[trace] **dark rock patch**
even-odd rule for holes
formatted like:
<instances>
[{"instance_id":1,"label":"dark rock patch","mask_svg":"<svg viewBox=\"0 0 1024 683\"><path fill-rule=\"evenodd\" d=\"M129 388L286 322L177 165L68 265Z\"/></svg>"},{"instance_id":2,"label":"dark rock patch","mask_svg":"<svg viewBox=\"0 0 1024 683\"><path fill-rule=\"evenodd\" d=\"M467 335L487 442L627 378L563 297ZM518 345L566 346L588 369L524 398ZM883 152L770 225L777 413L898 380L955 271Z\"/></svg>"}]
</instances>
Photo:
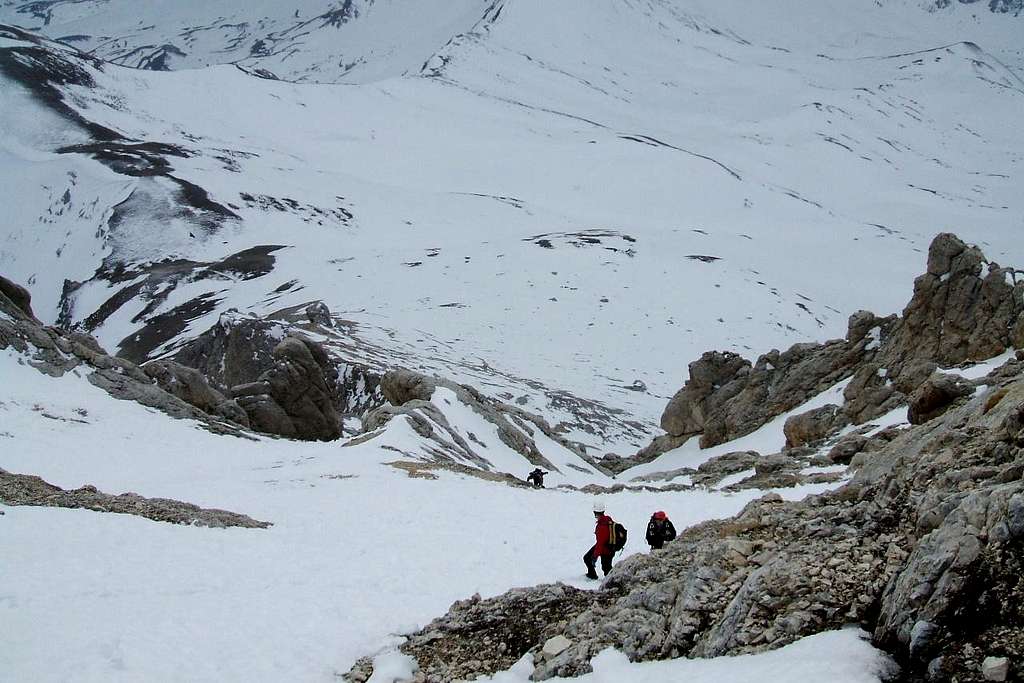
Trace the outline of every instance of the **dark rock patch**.
<instances>
[{"instance_id":1,"label":"dark rock patch","mask_svg":"<svg viewBox=\"0 0 1024 683\"><path fill-rule=\"evenodd\" d=\"M69 508L135 515L156 521L192 526L217 528L236 527L264 529L270 527L272 523L255 520L245 515L218 509L207 509L172 499L146 498L134 493L125 493L117 495L106 494L89 485L73 490L65 490L48 483L36 476L15 474L0 469L0 502L13 506L36 506Z\"/></svg>"}]
</instances>

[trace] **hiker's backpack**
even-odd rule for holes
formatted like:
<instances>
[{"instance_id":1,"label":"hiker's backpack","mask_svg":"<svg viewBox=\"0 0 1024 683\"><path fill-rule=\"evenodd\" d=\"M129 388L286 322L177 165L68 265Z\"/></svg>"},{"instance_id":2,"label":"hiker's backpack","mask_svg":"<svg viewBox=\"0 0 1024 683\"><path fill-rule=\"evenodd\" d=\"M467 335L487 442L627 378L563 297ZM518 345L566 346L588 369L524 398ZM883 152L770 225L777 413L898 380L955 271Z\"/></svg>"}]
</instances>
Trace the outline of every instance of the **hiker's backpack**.
<instances>
[{"instance_id":1,"label":"hiker's backpack","mask_svg":"<svg viewBox=\"0 0 1024 683\"><path fill-rule=\"evenodd\" d=\"M620 523L614 522L610 525L609 546L613 552L618 552L623 548L627 540L627 529Z\"/></svg>"}]
</instances>

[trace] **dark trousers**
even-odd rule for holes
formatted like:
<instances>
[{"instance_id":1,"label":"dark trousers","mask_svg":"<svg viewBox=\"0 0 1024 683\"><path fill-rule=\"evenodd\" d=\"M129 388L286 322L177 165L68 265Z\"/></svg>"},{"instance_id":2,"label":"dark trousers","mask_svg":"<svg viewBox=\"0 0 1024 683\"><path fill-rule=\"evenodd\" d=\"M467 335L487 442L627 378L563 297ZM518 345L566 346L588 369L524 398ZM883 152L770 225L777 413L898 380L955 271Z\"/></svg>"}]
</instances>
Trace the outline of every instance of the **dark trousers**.
<instances>
[{"instance_id":1,"label":"dark trousers","mask_svg":"<svg viewBox=\"0 0 1024 683\"><path fill-rule=\"evenodd\" d=\"M588 575L596 575L595 564L596 566L596 559L593 555L594 548L592 548L582 557L588 571ZM600 556L603 573L606 576L610 572L612 564L613 553L608 553Z\"/></svg>"}]
</instances>

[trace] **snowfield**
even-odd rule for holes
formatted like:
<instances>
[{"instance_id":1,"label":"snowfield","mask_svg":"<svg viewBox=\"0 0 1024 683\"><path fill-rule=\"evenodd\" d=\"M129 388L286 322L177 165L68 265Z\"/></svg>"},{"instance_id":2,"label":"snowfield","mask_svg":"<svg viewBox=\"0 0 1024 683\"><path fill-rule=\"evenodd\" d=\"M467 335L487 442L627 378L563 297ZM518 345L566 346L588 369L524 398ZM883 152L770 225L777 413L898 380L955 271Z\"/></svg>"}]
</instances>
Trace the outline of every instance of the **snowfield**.
<instances>
[{"instance_id":1,"label":"snowfield","mask_svg":"<svg viewBox=\"0 0 1024 683\"><path fill-rule=\"evenodd\" d=\"M569 491L513 489L507 485L440 471L436 480L411 479L403 471L380 464L402 456L371 444L361 446L220 437L138 405L116 401L80 377L50 378L23 364L9 351L0 353L5 395L0 401L0 439L4 470L35 474L66 489L91 484L108 493L133 491L149 497L168 497L243 513L275 524L267 530L182 527L130 516L61 509L3 506L0 521L0 620L7 626L0 650L0 671L15 681L230 681L327 680L348 670L358 657L393 646L397 635L425 625L455 601L476 593L491 597L509 588L558 581L587 587L581 557L594 540L590 497ZM652 511L664 509L680 529L706 519L731 516L763 492L722 493L699 490L673 493L624 493L606 497L609 512L632 531L623 556L644 551L643 530ZM855 634L846 634L842 652L829 655L829 665L860 673L836 680L873 680L870 663L877 659ZM403 419L393 421L388 437L412 451L418 439ZM778 490L786 498L799 498L824 486ZM639 681L661 669L636 665Z\"/></svg>"},{"instance_id":2,"label":"snowfield","mask_svg":"<svg viewBox=\"0 0 1024 683\"><path fill-rule=\"evenodd\" d=\"M936 233L952 230L1003 263L1022 262L1020 177L1024 132L1016 122L1024 100L1019 18L961 5L927 13L919 0L854 5L836 0L799 0L751 9L746 2L589 0L446 3L440 15L379 0L339 27L319 29L288 52L293 63L334 63L324 35L358 47L363 37L449 34L421 64L384 50L394 65L347 83L298 83L261 79L232 65L231 48L198 42L179 66L216 65L162 73L83 64L96 86L61 85L66 103L83 118L133 140L166 145L167 175L119 175L86 154L55 151L88 136L44 108L9 77L0 100L0 146L7 180L0 191L12 224L0 245L0 269L31 288L43 318L86 325L106 347L140 360L172 350L233 307L263 315L321 298L348 325L345 355L374 365L403 364L522 399L528 409L561 419L559 397L567 393L628 414L638 427L571 435L596 449L629 452L645 443L667 398L681 385L689 362L712 347L752 356L771 349L844 335L849 314L863 307L885 315L903 306L927 244ZM217 21L235 24L225 0L171 13L159 3L54 3L45 30L52 36L116 34L141 21L157 33ZM246 6L270 30L283 15L320 16L307 1ZM261 269L223 267L225 258L268 245L276 248ZM176 209L183 181L202 189L215 204ZM0 19L35 26L19 3L7 2ZM96 49L103 57L134 44L126 33ZM176 275L153 265L166 259L185 260Z\"/></svg>"},{"instance_id":3,"label":"snowfield","mask_svg":"<svg viewBox=\"0 0 1024 683\"><path fill-rule=\"evenodd\" d=\"M454 380L547 419L594 456L633 454L659 432L658 417L700 353L714 348L753 358L773 348L843 336L858 308L889 315L905 304L933 236L952 231L1003 264L1023 263L1024 56L1021 12L992 13L983 2L802 0L220 0L0 0L0 274L28 287L41 320L93 333L105 348L138 363L170 355L232 310L294 324L308 302L324 301L336 326L310 332L335 358L379 371L400 366ZM59 485L177 499L273 522L268 530L196 528L83 510L0 506L0 679L14 681L336 681L362 656L378 654L377 683L410 673L395 645L460 599L548 581L587 587L581 557L593 541L592 497L555 485L607 485L703 462L732 450L779 451L787 416L842 399L843 382L741 439L701 452L695 440L613 478L540 433L536 445L559 469L539 491L440 469L416 479L392 462L429 460L429 445L404 418L394 418L374 439L357 445L218 436L137 404L115 401L76 372L59 380L42 375L11 350L0 350L0 467ZM894 666L854 628L811 636L778 651L744 657L631 664L613 650L600 653L583 682L688 680L864 683L881 680ZM665 510L678 528L735 514L764 490L720 491L751 473L741 471L708 490L627 492L606 496L608 512L631 530L624 556L646 551L642 535L651 512ZM524 477L533 466L499 441L493 427L442 386L432 399L460 437L480 443L491 470ZM526 681L531 668L527 659L490 679L499 683ZM786 499L801 499L838 483L777 490ZM878 430L905 421L903 408L877 420Z\"/></svg>"}]
</instances>

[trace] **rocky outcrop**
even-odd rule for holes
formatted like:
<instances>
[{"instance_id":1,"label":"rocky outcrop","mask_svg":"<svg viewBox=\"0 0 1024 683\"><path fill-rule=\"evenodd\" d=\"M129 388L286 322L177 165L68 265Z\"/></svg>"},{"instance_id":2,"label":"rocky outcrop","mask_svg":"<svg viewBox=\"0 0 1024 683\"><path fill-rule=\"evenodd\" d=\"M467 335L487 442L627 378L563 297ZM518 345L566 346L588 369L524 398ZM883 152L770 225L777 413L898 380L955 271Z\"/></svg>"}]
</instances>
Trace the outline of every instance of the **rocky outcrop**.
<instances>
[{"instance_id":1,"label":"rocky outcrop","mask_svg":"<svg viewBox=\"0 0 1024 683\"><path fill-rule=\"evenodd\" d=\"M747 653L780 647L802 636L855 623L872 632L876 643L896 655L909 679L981 681L983 662L1007 659L1011 681L1024 661L1024 589L1020 582L1024 552L1024 376L1017 374L927 423L860 442L859 469L850 483L834 492L788 504L772 493L750 504L734 519L708 522L686 530L661 552L632 555L617 565L599 590L583 594L560 585L521 589L490 599L456 603L449 613L411 636L401 650L418 660L418 681L466 679L504 669L527 653L534 653L534 680L587 673L590 659L606 647L615 647L634 661ZM524 604L556 604L550 616L537 621ZM540 655L546 642L560 636L558 651ZM733 467L746 467L749 460L739 453ZM368 673L364 661L356 675Z\"/></svg>"},{"instance_id":2,"label":"rocky outcrop","mask_svg":"<svg viewBox=\"0 0 1024 683\"><path fill-rule=\"evenodd\" d=\"M32 320L36 320L35 316L31 307L31 296L27 289L0 275L0 294L7 298L10 305L24 316Z\"/></svg>"},{"instance_id":3,"label":"rocky outcrop","mask_svg":"<svg viewBox=\"0 0 1024 683\"><path fill-rule=\"evenodd\" d=\"M978 248L966 245L952 234L939 234L929 248L927 272L915 280L914 294L900 317L881 318L862 310L850 317L846 339L817 344L797 344L785 352L771 351L752 364L734 353L710 351L689 366L689 379L671 400L662 415L661 426L670 436L680 438L699 435L702 448L717 445L754 431L773 418L792 409L840 381L851 378L844 392L843 419L858 425L908 403L911 396L938 367L988 359L1015 345L1024 345L1024 277L1018 278L1017 271L986 260ZM652 449L645 449L632 460L642 463Z\"/></svg>"},{"instance_id":4,"label":"rocky outcrop","mask_svg":"<svg viewBox=\"0 0 1024 683\"><path fill-rule=\"evenodd\" d=\"M381 388L390 403L369 412L363 419L363 429L372 439L372 434L397 416L404 416L416 433L434 442L433 456L438 459L474 465L489 471L494 467L484 456L486 446L471 432L466 439L449 423L443 411L431 401L439 387L453 393L456 400L481 417L495 429L498 439L506 446L523 456L529 463L547 470L559 470L541 452L536 443L536 436L539 432L587 462L591 462L577 445L567 440L543 418L520 408L486 396L472 386L459 384L443 378L431 377L406 369L396 369L385 373L381 381Z\"/></svg>"},{"instance_id":5,"label":"rocky outcrop","mask_svg":"<svg viewBox=\"0 0 1024 683\"><path fill-rule=\"evenodd\" d=\"M107 354L92 336L81 333L43 325L11 300L8 295L0 291L0 349L11 348L23 355L24 361L44 373L58 378L72 371L84 371L89 382L119 399L130 400L161 411L175 418L196 420L206 429L215 433L251 438L240 425L208 413L162 389L140 368L130 361Z\"/></svg>"},{"instance_id":6,"label":"rocky outcrop","mask_svg":"<svg viewBox=\"0 0 1024 683\"><path fill-rule=\"evenodd\" d=\"M209 385L205 378L196 370L170 360L158 360L147 363L142 368L147 375L154 380L161 389L210 414L226 418L247 428L251 426L248 417L236 401L227 398Z\"/></svg>"},{"instance_id":7,"label":"rocky outcrop","mask_svg":"<svg viewBox=\"0 0 1024 683\"><path fill-rule=\"evenodd\" d=\"M901 324L884 356L894 368L909 360L922 358L947 366L986 359L997 355L1014 345L1013 334L1024 311L1024 276L1019 282L1016 271L987 260L977 247L967 245L951 233L937 235L929 248L927 272L915 280L913 297L904 310Z\"/></svg>"},{"instance_id":8,"label":"rocky outcrop","mask_svg":"<svg viewBox=\"0 0 1024 683\"><path fill-rule=\"evenodd\" d=\"M419 373L404 369L397 369L384 374L381 383L381 390L386 400L394 406L401 406L412 400L429 401L436 388L436 383L433 379Z\"/></svg>"},{"instance_id":9,"label":"rocky outcrop","mask_svg":"<svg viewBox=\"0 0 1024 683\"><path fill-rule=\"evenodd\" d=\"M888 334L895 322L895 317L880 319L867 312L860 312L851 316L847 338L820 344L797 344L784 352L774 350L762 356L753 364L734 353L711 351L689 366L690 376L683 388L671 399L662 416L662 427L671 436L700 435L701 448L711 447L750 433L776 416L792 409L853 373L856 368L877 353L879 340Z\"/></svg>"},{"instance_id":10,"label":"rocky outcrop","mask_svg":"<svg viewBox=\"0 0 1024 683\"><path fill-rule=\"evenodd\" d=\"M195 369L215 388L226 395L232 387L253 382L274 363L273 350L287 335L288 327L280 321L266 320L250 315L244 315L233 309L220 316L218 323L175 352L171 358L183 366Z\"/></svg>"},{"instance_id":11,"label":"rocky outcrop","mask_svg":"<svg viewBox=\"0 0 1024 683\"><path fill-rule=\"evenodd\" d=\"M273 364L253 382L232 387L231 394L247 415L252 427L258 431L293 438L308 440L334 440L341 436L341 419L336 409L332 383L334 370L324 350L315 342L295 337L286 337L274 347L272 354Z\"/></svg>"},{"instance_id":12,"label":"rocky outcrop","mask_svg":"<svg viewBox=\"0 0 1024 683\"><path fill-rule=\"evenodd\" d=\"M157 521L193 526L221 528L229 527L268 528L272 523L255 520L245 515L217 509L207 509L172 499L146 498L134 493L112 495L100 492L94 486L88 485L72 490L64 490L35 476L10 473L0 468L0 503L13 506L34 506L57 507L136 515Z\"/></svg>"}]
</instances>

